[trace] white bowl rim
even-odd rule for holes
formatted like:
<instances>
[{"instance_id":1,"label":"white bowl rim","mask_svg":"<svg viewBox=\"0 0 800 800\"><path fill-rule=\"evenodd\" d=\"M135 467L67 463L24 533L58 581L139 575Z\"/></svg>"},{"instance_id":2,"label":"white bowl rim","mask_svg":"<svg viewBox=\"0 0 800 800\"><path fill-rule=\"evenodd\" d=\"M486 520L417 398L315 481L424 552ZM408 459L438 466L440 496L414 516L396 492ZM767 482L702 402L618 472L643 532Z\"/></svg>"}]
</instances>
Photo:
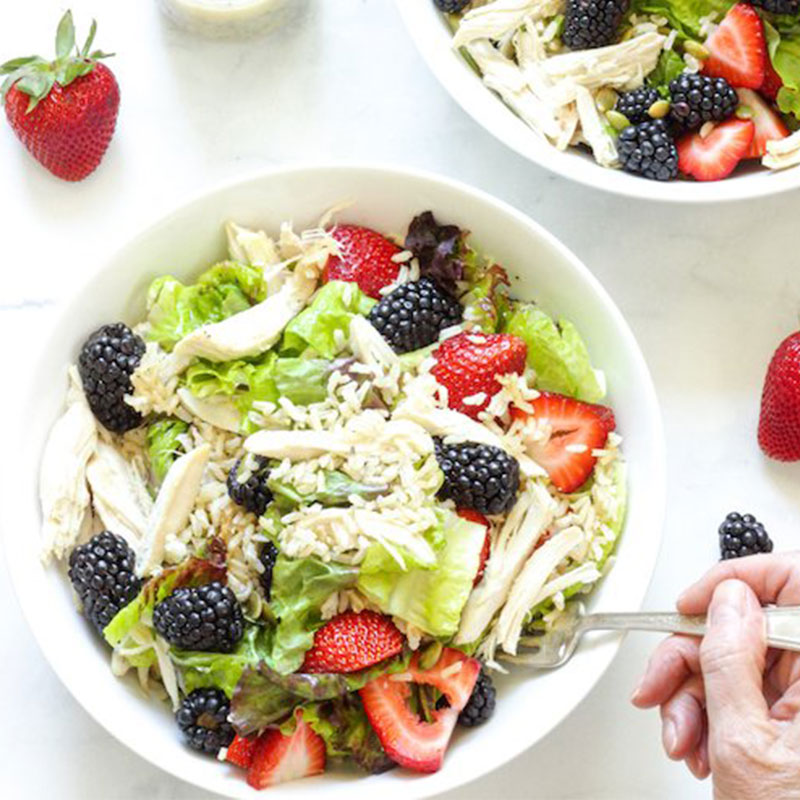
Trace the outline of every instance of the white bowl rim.
<instances>
[{"instance_id":1,"label":"white bowl rim","mask_svg":"<svg viewBox=\"0 0 800 800\"><path fill-rule=\"evenodd\" d=\"M495 93L481 83L459 53L440 43L440 31L435 29L435 24L445 25L432 0L394 0L408 33L426 64L447 92L473 120L506 146L525 158L553 173L599 190L633 198L660 202L702 204L751 199L776 195L800 187L800 166L775 171L764 168L750 174L738 175L718 181L708 182L682 180L665 182L644 179L618 170L601 167L587 154L579 153L572 148L562 152L543 140L511 111Z\"/></svg>"},{"instance_id":2,"label":"white bowl rim","mask_svg":"<svg viewBox=\"0 0 800 800\"><path fill-rule=\"evenodd\" d=\"M57 338L73 307L96 279L124 252L146 239L158 228L196 203L237 186L295 172L361 172L378 174L389 180L393 177L408 177L449 187L490 205L532 230L580 272L584 280L605 304L626 343L627 351L643 377L647 411L652 420L653 472L647 476L651 483L653 536L647 559L639 564L648 577L641 587L637 603L639 608L652 581L655 566L661 549L666 501L666 464L663 422L653 382L639 345L623 316L600 282L576 255L542 225L506 202L482 190L459 181L430 171L376 162L300 162L239 173L184 195L181 202L172 203L170 212L153 213L151 220L83 277L64 299L44 341L44 348ZM207 791L214 791L188 771L170 762L159 752L146 746L144 737L114 728L105 710L92 701L91 694L61 665L62 654L50 646L45 627L45 615L36 609L36 599L22 579L21 572L26 569L23 547L15 545L10 532L13 528L9 503L0 503L0 535L12 585L23 616L47 662L76 701L107 733L147 762L184 781ZM476 769L459 773L445 769L412 782L403 781L403 797L421 799L454 789L497 770L535 744L510 742L503 755L488 769ZM551 731L586 698L606 672L617 655L624 634L615 634L604 662ZM271 794L281 797L280 787L271 787ZM1 475L10 466L6 463L0 470Z\"/></svg>"}]
</instances>

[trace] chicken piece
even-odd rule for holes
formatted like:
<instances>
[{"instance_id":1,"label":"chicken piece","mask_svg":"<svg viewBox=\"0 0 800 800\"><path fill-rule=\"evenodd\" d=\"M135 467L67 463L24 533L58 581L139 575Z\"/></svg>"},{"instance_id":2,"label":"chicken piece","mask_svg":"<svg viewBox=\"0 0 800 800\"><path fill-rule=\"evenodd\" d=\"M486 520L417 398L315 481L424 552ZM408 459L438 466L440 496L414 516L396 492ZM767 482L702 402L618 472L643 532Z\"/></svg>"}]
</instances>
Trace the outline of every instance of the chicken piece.
<instances>
[{"instance_id":1,"label":"chicken piece","mask_svg":"<svg viewBox=\"0 0 800 800\"><path fill-rule=\"evenodd\" d=\"M566 0L494 0L494 1L468 11L461 19L452 41L452 47L457 48L479 39L500 40L519 27L526 19L537 20L552 17L563 12L566 4Z\"/></svg>"},{"instance_id":2,"label":"chicken piece","mask_svg":"<svg viewBox=\"0 0 800 800\"><path fill-rule=\"evenodd\" d=\"M95 419L87 404L77 370L73 365L69 370L69 385L66 410L53 426L46 442L40 469L39 494L43 520L42 530L43 540L42 558L46 562L53 556L62 559L78 541L90 506L90 497L86 481L86 468L97 446L97 431Z\"/></svg>"},{"instance_id":3,"label":"chicken piece","mask_svg":"<svg viewBox=\"0 0 800 800\"><path fill-rule=\"evenodd\" d=\"M150 519L146 535L141 541L138 549L136 571L139 576L151 575L160 568L164 559L165 544L168 537L177 535L186 527L200 488L204 471L211 454L211 447L206 443L177 458L169 469L160 489Z\"/></svg>"},{"instance_id":4,"label":"chicken piece","mask_svg":"<svg viewBox=\"0 0 800 800\"><path fill-rule=\"evenodd\" d=\"M261 430L247 438L244 444L245 450L256 455L278 459L289 458L292 462L318 457L328 453L346 455L351 448L344 434L330 432L307 430L294 431L276 430Z\"/></svg>"},{"instance_id":5,"label":"chicken piece","mask_svg":"<svg viewBox=\"0 0 800 800\"><path fill-rule=\"evenodd\" d=\"M181 405L193 416L218 428L234 433L239 433L241 425L241 414L234 404L227 398L221 397L197 398L188 388L184 387L177 390Z\"/></svg>"},{"instance_id":6,"label":"chicken piece","mask_svg":"<svg viewBox=\"0 0 800 800\"><path fill-rule=\"evenodd\" d=\"M800 129L784 139L771 140L766 142L766 153L762 158L762 165L774 170L783 169L800 164Z\"/></svg>"},{"instance_id":7,"label":"chicken piece","mask_svg":"<svg viewBox=\"0 0 800 800\"><path fill-rule=\"evenodd\" d=\"M350 322L349 337L350 348L359 361L369 366L384 372L389 371L393 366L401 364L399 358L388 343L365 317L358 315L354 315Z\"/></svg>"},{"instance_id":8,"label":"chicken piece","mask_svg":"<svg viewBox=\"0 0 800 800\"><path fill-rule=\"evenodd\" d=\"M592 93L583 86L577 86L576 91L576 105L583 137L592 150L596 161L602 166L615 168L619 164L617 151L614 139L607 131L602 121Z\"/></svg>"}]
</instances>

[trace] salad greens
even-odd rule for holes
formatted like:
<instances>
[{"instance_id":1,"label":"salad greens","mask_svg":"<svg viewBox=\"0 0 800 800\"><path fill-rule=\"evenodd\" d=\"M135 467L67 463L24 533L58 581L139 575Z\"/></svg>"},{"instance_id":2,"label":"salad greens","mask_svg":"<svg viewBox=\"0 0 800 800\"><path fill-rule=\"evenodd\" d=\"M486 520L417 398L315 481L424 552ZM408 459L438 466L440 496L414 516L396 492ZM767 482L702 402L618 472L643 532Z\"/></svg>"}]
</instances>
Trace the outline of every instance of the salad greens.
<instances>
[{"instance_id":1,"label":"salad greens","mask_svg":"<svg viewBox=\"0 0 800 800\"><path fill-rule=\"evenodd\" d=\"M196 283L188 286L169 275L157 278L150 285L147 298L147 337L169 351L184 336L204 324L218 322L248 308L252 303L262 301L266 296L266 285L260 268L231 261L218 264L201 274Z\"/></svg>"},{"instance_id":2,"label":"salad greens","mask_svg":"<svg viewBox=\"0 0 800 800\"><path fill-rule=\"evenodd\" d=\"M269 478L268 485L273 494L276 501L285 511L299 506L317 503L328 507L337 506L346 506L350 504L349 498L353 495L369 500L374 499L389 490L386 485L376 485L359 483L340 471L334 470L324 471L325 488L306 494L301 494L291 484Z\"/></svg>"},{"instance_id":3,"label":"salad greens","mask_svg":"<svg viewBox=\"0 0 800 800\"><path fill-rule=\"evenodd\" d=\"M188 423L172 417L167 417L153 422L149 425L146 436L149 461L155 487L159 487L174 461L185 451L179 440L189 429Z\"/></svg>"}]
</instances>

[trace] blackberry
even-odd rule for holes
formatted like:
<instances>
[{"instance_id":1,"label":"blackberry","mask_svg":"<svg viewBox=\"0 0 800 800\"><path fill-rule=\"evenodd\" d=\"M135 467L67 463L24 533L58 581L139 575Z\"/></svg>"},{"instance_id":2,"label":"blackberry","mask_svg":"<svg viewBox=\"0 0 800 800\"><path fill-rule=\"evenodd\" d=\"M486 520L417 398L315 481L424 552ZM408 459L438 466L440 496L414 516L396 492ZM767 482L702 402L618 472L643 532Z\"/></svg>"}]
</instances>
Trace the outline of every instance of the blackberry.
<instances>
[{"instance_id":1,"label":"blackberry","mask_svg":"<svg viewBox=\"0 0 800 800\"><path fill-rule=\"evenodd\" d=\"M458 301L429 278L423 277L417 281L404 283L384 297L370 312L368 318L370 322L397 353L404 353L422 348L437 341L440 331L462 322L463 310Z\"/></svg>"},{"instance_id":2,"label":"blackberry","mask_svg":"<svg viewBox=\"0 0 800 800\"><path fill-rule=\"evenodd\" d=\"M201 688L193 691L185 697L176 713L176 721L187 743L193 749L211 755L216 756L221 748L230 745L234 738L235 731L228 719L230 704L227 697L221 690L214 688Z\"/></svg>"},{"instance_id":3,"label":"blackberry","mask_svg":"<svg viewBox=\"0 0 800 800\"><path fill-rule=\"evenodd\" d=\"M123 538L108 531L104 531L94 536L89 542L75 548L69 556L69 578L82 604L84 612L94 627L101 633L118 611L135 598L141 587L141 582L134 574L135 554Z\"/></svg>"},{"instance_id":4,"label":"blackberry","mask_svg":"<svg viewBox=\"0 0 800 800\"><path fill-rule=\"evenodd\" d=\"M567 0L562 41L572 50L590 49L612 44L616 41L621 23L629 5L629 0Z\"/></svg>"},{"instance_id":5,"label":"blackberry","mask_svg":"<svg viewBox=\"0 0 800 800\"><path fill-rule=\"evenodd\" d=\"M228 476L227 483L229 496L239 505L258 516L262 516L274 496L267 485L270 469L268 461L265 457L247 455L237 461Z\"/></svg>"},{"instance_id":6,"label":"blackberry","mask_svg":"<svg viewBox=\"0 0 800 800\"><path fill-rule=\"evenodd\" d=\"M652 119L647 112L653 104L662 99L658 92L654 89L643 87L642 88L622 93L619 97L615 106L615 110L624 115L632 125L648 121Z\"/></svg>"},{"instance_id":7,"label":"blackberry","mask_svg":"<svg viewBox=\"0 0 800 800\"><path fill-rule=\"evenodd\" d=\"M728 514L719 528L719 539L721 555L721 560L743 557L759 553L770 553L773 548L773 543L763 525L751 514L741 514L733 512Z\"/></svg>"},{"instance_id":8,"label":"blackberry","mask_svg":"<svg viewBox=\"0 0 800 800\"><path fill-rule=\"evenodd\" d=\"M761 8L768 12L776 14L783 14L796 15L800 9L800 0L749 0L750 4Z\"/></svg>"},{"instance_id":9,"label":"blackberry","mask_svg":"<svg viewBox=\"0 0 800 800\"><path fill-rule=\"evenodd\" d=\"M434 0L435 6L441 11L447 13L459 13L469 4L471 0Z\"/></svg>"},{"instance_id":10,"label":"blackberry","mask_svg":"<svg viewBox=\"0 0 800 800\"><path fill-rule=\"evenodd\" d=\"M487 514L497 514L507 512L514 505L520 481L518 461L498 447L471 442L459 444L444 444L438 437L434 441L436 458L444 475L444 482L438 493L439 498L453 500L457 507L471 509Z\"/></svg>"},{"instance_id":11,"label":"blackberry","mask_svg":"<svg viewBox=\"0 0 800 800\"><path fill-rule=\"evenodd\" d=\"M230 589L216 581L199 587L180 587L164 600L156 605L153 614L153 626L170 644L180 649L211 652L231 652L242 637L244 625L242 610Z\"/></svg>"},{"instance_id":12,"label":"blackberry","mask_svg":"<svg viewBox=\"0 0 800 800\"><path fill-rule=\"evenodd\" d=\"M739 102L737 93L723 77L716 78L698 74L683 73L669 83L671 102L670 120L681 130L688 130L698 128L708 121L721 121L731 116L735 111Z\"/></svg>"},{"instance_id":13,"label":"blackberry","mask_svg":"<svg viewBox=\"0 0 800 800\"><path fill-rule=\"evenodd\" d=\"M664 181L676 178L678 171L678 156L674 141L662 119L632 125L622 130L617 141L619 160L624 170L654 180Z\"/></svg>"},{"instance_id":14,"label":"blackberry","mask_svg":"<svg viewBox=\"0 0 800 800\"><path fill-rule=\"evenodd\" d=\"M142 424L142 416L125 402L124 397L133 391L130 377L140 362L145 350L145 343L122 322L102 326L90 336L83 345L78 361L79 372L89 405L96 418L109 430L116 433L123 433Z\"/></svg>"},{"instance_id":15,"label":"blackberry","mask_svg":"<svg viewBox=\"0 0 800 800\"><path fill-rule=\"evenodd\" d=\"M276 546L270 540L263 545L259 555L259 560L264 567L264 571L260 576L259 581L263 591L265 599L269 602L271 598L271 588L273 571L279 552Z\"/></svg>"},{"instance_id":16,"label":"blackberry","mask_svg":"<svg viewBox=\"0 0 800 800\"><path fill-rule=\"evenodd\" d=\"M458 716L458 724L467 727L475 727L484 723L493 715L496 703L496 691L490 676L482 670L479 675L469 700Z\"/></svg>"}]
</instances>

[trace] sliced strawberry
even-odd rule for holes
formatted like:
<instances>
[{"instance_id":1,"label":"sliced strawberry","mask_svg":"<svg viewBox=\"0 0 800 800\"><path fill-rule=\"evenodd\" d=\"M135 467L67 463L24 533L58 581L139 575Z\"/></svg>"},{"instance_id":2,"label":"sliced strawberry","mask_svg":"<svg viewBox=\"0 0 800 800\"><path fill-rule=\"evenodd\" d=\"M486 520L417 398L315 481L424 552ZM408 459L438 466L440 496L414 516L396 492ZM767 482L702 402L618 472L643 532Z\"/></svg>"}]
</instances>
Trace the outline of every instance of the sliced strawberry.
<instances>
[{"instance_id":1,"label":"sliced strawberry","mask_svg":"<svg viewBox=\"0 0 800 800\"><path fill-rule=\"evenodd\" d=\"M226 749L225 760L228 762L245 769L249 768L252 762L257 739L242 737L237 734L232 742Z\"/></svg>"},{"instance_id":2,"label":"sliced strawberry","mask_svg":"<svg viewBox=\"0 0 800 800\"><path fill-rule=\"evenodd\" d=\"M400 653L405 639L390 618L370 610L364 610L360 612L347 611L333 618L315 633L313 646L306 654L301 672L318 673L343 673L361 670Z\"/></svg>"},{"instance_id":3,"label":"sliced strawberry","mask_svg":"<svg viewBox=\"0 0 800 800\"><path fill-rule=\"evenodd\" d=\"M401 251L399 247L377 232L369 228L355 225L338 225L330 230L331 237L338 243L341 256L330 256L323 271L323 282L338 280L355 282L368 295L376 299L380 298L380 290L395 281L399 272L400 265L391 259Z\"/></svg>"},{"instance_id":4,"label":"sliced strawberry","mask_svg":"<svg viewBox=\"0 0 800 800\"><path fill-rule=\"evenodd\" d=\"M783 80L775 69L769 57L765 59L765 75L763 83L759 88L760 94L772 101L776 100L778 92L783 86Z\"/></svg>"},{"instance_id":5,"label":"sliced strawberry","mask_svg":"<svg viewBox=\"0 0 800 800\"><path fill-rule=\"evenodd\" d=\"M410 695L410 683L398 679L406 676L382 676L370 682L359 691L367 716L385 751L398 764L419 772L435 772L441 767L458 715L469 699L480 671L480 663L456 650L445 648L437 664L431 670L419 670L417 653L413 658L408 672L413 682L435 686L445 695L450 706L434 711L433 722L426 722L410 709L407 700Z\"/></svg>"},{"instance_id":6,"label":"sliced strawberry","mask_svg":"<svg viewBox=\"0 0 800 800\"><path fill-rule=\"evenodd\" d=\"M535 435L526 437L527 453L546 470L555 487L565 493L573 492L583 485L592 473L597 459L592 453L594 449L603 448L607 442L608 434L615 429L615 418L612 410L606 407L582 402L559 394L544 392L530 403L534 412L530 414L514 407L511 411L513 419L524 421L528 426L536 425ZM542 424L550 435L542 439Z\"/></svg>"},{"instance_id":7,"label":"sliced strawberry","mask_svg":"<svg viewBox=\"0 0 800 800\"><path fill-rule=\"evenodd\" d=\"M768 141L786 138L790 134L788 129L776 111L755 91L748 89L737 89L741 107L745 107L749 112L755 127L753 140L745 158L760 158L767 153L766 145Z\"/></svg>"},{"instance_id":8,"label":"sliced strawberry","mask_svg":"<svg viewBox=\"0 0 800 800\"><path fill-rule=\"evenodd\" d=\"M686 175L690 175L700 181L713 181L727 177L748 153L752 144L755 132L755 127L752 121L732 118L715 127L705 138L698 132L688 134L678 140L677 145L679 160L679 170Z\"/></svg>"},{"instance_id":9,"label":"sliced strawberry","mask_svg":"<svg viewBox=\"0 0 800 800\"><path fill-rule=\"evenodd\" d=\"M458 509L457 514L462 518L485 526L486 532L482 549L480 555L479 565L474 579L473 586L477 585L482 578L485 570L486 563L489 558L491 550L491 534L490 536L491 525L488 519L482 514L472 509Z\"/></svg>"},{"instance_id":10,"label":"sliced strawberry","mask_svg":"<svg viewBox=\"0 0 800 800\"><path fill-rule=\"evenodd\" d=\"M321 773L325 770L326 756L325 741L303 720L302 711L298 709L295 713L297 725L295 731L290 735L283 735L278 729L270 729L260 736L256 742L251 763L247 775L247 782L256 789L262 789L284 782Z\"/></svg>"},{"instance_id":11,"label":"sliced strawberry","mask_svg":"<svg viewBox=\"0 0 800 800\"><path fill-rule=\"evenodd\" d=\"M484 410L501 386L494 376L512 373L521 374L525 368L527 353L527 345L521 338L508 334L489 334L464 332L445 340L433 353L436 363L431 370L438 383L448 390L448 406L476 420L480 411Z\"/></svg>"},{"instance_id":12,"label":"sliced strawberry","mask_svg":"<svg viewBox=\"0 0 800 800\"><path fill-rule=\"evenodd\" d=\"M703 66L703 72L711 76L725 78L732 86L757 89L763 84L766 70L767 52L762 20L754 8L746 3L739 3L731 8L721 23L704 44L711 54Z\"/></svg>"}]
</instances>

